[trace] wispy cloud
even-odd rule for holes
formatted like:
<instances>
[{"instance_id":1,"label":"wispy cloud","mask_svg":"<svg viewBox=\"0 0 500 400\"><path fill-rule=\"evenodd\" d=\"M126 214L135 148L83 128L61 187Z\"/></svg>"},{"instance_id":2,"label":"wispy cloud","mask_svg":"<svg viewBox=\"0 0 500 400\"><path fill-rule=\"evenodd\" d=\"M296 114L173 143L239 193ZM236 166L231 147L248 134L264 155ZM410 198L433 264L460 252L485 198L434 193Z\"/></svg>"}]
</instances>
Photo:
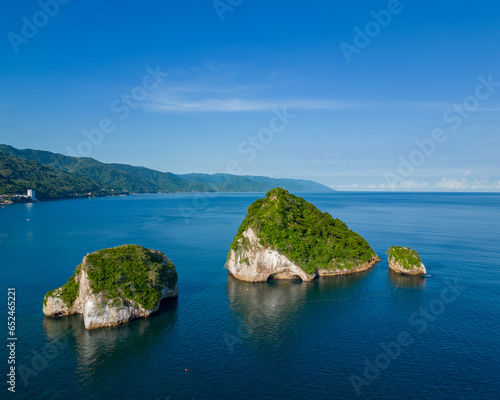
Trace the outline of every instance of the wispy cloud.
<instances>
[{"instance_id":1,"label":"wispy cloud","mask_svg":"<svg viewBox=\"0 0 500 400\"><path fill-rule=\"evenodd\" d=\"M357 105L352 103L325 99L303 98L271 99L246 99L229 95L223 98L195 98L177 97L166 95L160 97L152 98L146 107L151 110L170 112L239 112L262 111L285 106L295 109L320 110L337 110L348 109L357 107Z\"/></svg>"},{"instance_id":2,"label":"wispy cloud","mask_svg":"<svg viewBox=\"0 0 500 400\"><path fill-rule=\"evenodd\" d=\"M353 108L359 106L352 102L304 96L295 96L289 94L297 91L296 86L304 79L289 71L284 71L281 75L273 74L255 78L251 70L242 69L226 65L220 66L212 64L203 67L194 67L188 70L175 70L170 73L172 85L166 84L162 91L151 96L145 106L149 110L165 112L241 112L264 111L283 106L296 109L321 110L336 110Z\"/></svg>"},{"instance_id":3,"label":"wispy cloud","mask_svg":"<svg viewBox=\"0 0 500 400\"><path fill-rule=\"evenodd\" d=\"M265 76L255 76L255 72L248 68L242 68L226 65L220 66L211 64L201 67L194 67L186 70L172 69L169 73L169 79L161 91L155 91L144 105L148 110L171 113L198 112L243 112L266 111L276 107L286 106L292 109L303 110L339 110L362 109L397 109L420 110L444 110L453 105L446 102L426 101L410 102L370 100L357 100L333 98L310 94L310 88L307 83L307 77L295 71L283 71L279 74L271 73Z\"/></svg>"},{"instance_id":4,"label":"wispy cloud","mask_svg":"<svg viewBox=\"0 0 500 400\"><path fill-rule=\"evenodd\" d=\"M154 111L175 112L240 112L263 111L278 107L286 106L293 109L310 110L344 110L378 108L397 108L418 110L445 109L451 105L446 103L426 102L379 102L353 101L334 99L310 97L285 97L277 98L270 96L259 98L250 85L245 87L239 87L231 89L218 87L214 88L187 86L168 88L161 94L150 97L145 105L147 109Z\"/></svg>"}]
</instances>

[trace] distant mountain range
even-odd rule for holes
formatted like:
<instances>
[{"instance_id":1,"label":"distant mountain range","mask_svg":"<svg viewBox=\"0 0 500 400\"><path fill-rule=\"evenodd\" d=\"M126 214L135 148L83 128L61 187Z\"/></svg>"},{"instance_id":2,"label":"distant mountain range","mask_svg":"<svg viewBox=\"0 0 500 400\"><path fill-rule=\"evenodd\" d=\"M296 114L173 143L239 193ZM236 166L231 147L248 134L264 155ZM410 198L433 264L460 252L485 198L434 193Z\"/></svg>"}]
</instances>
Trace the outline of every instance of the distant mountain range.
<instances>
[{"instance_id":1,"label":"distant mountain range","mask_svg":"<svg viewBox=\"0 0 500 400\"><path fill-rule=\"evenodd\" d=\"M312 181L293 179L279 179L256 176L242 176L226 174L187 174L181 175L123 164L106 164L91 158L77 158L45 151L26 149L22 150L6 145L0 145L0 194L23 194L28 189L35 189L37 198L42 199L68 198L92 195L97 196L126 193L208 192L263 192L279 187L292 192L330 192L334 189Z\"/></svg>"}]
</instances>

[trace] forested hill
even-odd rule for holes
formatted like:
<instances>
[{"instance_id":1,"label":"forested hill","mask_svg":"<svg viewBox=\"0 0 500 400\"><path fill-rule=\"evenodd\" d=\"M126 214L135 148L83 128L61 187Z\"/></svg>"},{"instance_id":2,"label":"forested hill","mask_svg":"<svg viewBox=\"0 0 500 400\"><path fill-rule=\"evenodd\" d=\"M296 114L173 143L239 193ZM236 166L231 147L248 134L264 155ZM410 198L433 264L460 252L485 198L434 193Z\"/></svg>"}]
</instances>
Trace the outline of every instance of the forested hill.
<instances>
[{"instance_id":1,"label":"forested hill","mask_svg":"<svg viewBox=\"0 0 500 400\"><path fill-rule=\"evenodd\" d=\"M39 200L76 197L86 195L102 195L99 182L85 177L46 167L36 162L15 157L9 157L0 153L0 195L26 194L27 188L36 189L36 195Z\"/></svg>"},{"instance_id":2,"label":"forested hill","mask_svg":"<svg viewBox=\"0 0 500 400\"><path fill-rule=\"evenodd\" d=\"M126 192L133 193L199 192L264 192L278 186L294 192L328 192L333 190L316 182L305 180L281 179L253 176L241 176L225 174L194 174L178 175L167 172L161 172L146 168L120 164L106 164L91 158L77 158L40 150L20 150L7 145L0 145L1 164L0 173L0 194L20 194L31 188L36 190L39 199L62 198L91 193L95 195Z\"/></svg>"}]
</instances>

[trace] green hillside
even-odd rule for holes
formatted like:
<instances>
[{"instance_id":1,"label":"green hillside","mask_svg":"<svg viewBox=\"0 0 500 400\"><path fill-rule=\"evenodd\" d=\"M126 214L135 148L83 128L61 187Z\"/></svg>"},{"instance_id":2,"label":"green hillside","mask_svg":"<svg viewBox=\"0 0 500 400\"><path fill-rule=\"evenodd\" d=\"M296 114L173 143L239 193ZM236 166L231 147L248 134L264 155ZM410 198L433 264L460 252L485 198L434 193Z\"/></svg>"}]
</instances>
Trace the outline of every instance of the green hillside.
<instances>
[{"instance_id":1,"label":"green hillside","mask_svg":"<svg viewBox=\"0 0 500 400\"><path fill-rule=\"evenodd\" d=\"M27 189L35 189L37 198L42 199L70 198L79 195L91 193L95 195L99 193L101 189L99 183L86 177L78 176L46 167L36 162L7 156L0 153L0 194L25 194Z\"/></svg>"},{"instance_id":2,"label":"green hillside","mask_svg":"<svg viewBox=\"0 0 500 400\"><path fill-rule=\"evenodd\" d=\"M276 179L264 177L248 176L239 176L227 174L191 174L181 175L123 164L106 164L91 158L77 158L45 151L27 149L21 150L5 145L0 145L0 154L22 161L30 161L31 164L20 163L16 182L6 181L0 187L2 193L24 193L27 188L34 188L48 198L71 197L75 191L95 192L103 189L107 192L152 193L185 192L264 192L278 186L297 192L321 192L332 191L332 189L312 181L287 179ZM57 176L65 178L61 184L52 181L41 190L37 187L47 179L46 175L40 176L40 184L37 179L36 170L42 171L42 166L45 175L51 170L53 179ZM31 165L25 172L22 165ZM72 177L73 186L66 182Z\"/></svg>"}]
</instances>

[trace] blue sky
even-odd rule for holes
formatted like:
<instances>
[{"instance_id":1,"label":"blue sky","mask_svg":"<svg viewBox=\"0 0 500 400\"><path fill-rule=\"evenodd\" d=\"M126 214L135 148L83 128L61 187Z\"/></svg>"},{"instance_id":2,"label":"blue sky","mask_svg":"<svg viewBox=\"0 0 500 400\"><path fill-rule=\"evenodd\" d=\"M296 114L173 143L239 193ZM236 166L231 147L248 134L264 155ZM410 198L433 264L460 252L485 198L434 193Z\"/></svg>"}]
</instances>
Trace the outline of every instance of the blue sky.
<instances>
[{"instance_id":1,"label":"blue sky","mask_svg":"<svg viewBox=\"0 0 500 400\"><path fill-rule=\"evenodd\" d=\"M500 3L493 1L472 2L405 0L359 2L330 0L301 2L247 0L147 1L126 3L122 1L90 2L45 0L6 3L0 17L0 142L20 148L35 148L71 155L89 156L104 162L128 163L176 173L203 172L235 172L240 174L311 179L341 190L500 191L499 135L500 121Z\"/></svg>"}]
</instances>

